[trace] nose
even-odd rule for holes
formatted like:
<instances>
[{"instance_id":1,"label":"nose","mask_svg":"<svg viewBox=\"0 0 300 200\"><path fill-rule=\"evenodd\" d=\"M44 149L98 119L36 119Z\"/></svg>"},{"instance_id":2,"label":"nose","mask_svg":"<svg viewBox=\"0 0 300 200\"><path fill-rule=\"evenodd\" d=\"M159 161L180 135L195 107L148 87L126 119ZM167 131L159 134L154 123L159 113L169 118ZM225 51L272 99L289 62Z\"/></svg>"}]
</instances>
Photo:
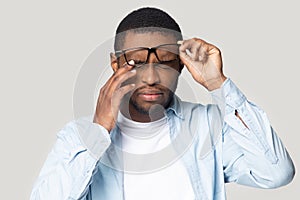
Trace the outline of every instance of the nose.
<instances>
[{"instance_id":1,"label":"nose","mask_svg":"<svg viewBox=\"0 0 300 200\"><path fill-rule=\"evenodd\" d=\"M155 66L157 62L157 59L154 53L151 53L149 56L148 62L144 68L144 69L141 75L142 75L142 82L148 85L154 85L160 83L160 77L158 72Z\"/></svg>"}]
</instances>

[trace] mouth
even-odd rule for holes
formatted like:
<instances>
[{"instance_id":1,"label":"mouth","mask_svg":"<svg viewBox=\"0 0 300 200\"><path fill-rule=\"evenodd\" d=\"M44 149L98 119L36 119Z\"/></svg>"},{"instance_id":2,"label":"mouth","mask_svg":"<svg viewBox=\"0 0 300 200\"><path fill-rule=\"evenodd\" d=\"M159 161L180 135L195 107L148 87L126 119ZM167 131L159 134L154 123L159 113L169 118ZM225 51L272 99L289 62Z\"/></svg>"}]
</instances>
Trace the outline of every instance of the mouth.
<instances>
[{"instance_id":1,"label":"mouth","mask_svg":"<svg viewBox=\"0 0 300 200\"><path fill-rule=\"evenodd\" d=\"M154 102L157 101L163 97L163 92L159 91L143 91L138 94L138 95L142 100L150 102Z\"/></svg>"}]
</instances>

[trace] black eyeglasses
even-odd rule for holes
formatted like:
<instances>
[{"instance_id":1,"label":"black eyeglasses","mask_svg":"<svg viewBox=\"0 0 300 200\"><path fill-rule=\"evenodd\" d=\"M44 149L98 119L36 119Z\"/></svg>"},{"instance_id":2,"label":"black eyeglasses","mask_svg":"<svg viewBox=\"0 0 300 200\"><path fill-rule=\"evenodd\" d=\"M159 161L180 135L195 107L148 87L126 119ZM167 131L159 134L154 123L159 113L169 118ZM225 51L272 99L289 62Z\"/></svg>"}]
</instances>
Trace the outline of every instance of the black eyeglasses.
<instances>
[{"instance_id":1,"label":"black eyeglasses","mask_svg":"<svg viewBox=\"0 0 300 200\"><path fill-rule=\"evenodd\" d=\"M157 62L153 62L153 64L162 68L166 68L170 67L175 68L178 70L179 66L179 62L175 66L174 62L179 61L179 45L177 44L164 44L154 47L139 47L131 48L123 50L115 51L116 56L119 57L123 55L127 64L136 67L136 68L140 68L146 64L147 64L151 53L152 53L156 56ZM131 60L134 61L134 64L130 63Z\"/></svg>"}]
</instances>

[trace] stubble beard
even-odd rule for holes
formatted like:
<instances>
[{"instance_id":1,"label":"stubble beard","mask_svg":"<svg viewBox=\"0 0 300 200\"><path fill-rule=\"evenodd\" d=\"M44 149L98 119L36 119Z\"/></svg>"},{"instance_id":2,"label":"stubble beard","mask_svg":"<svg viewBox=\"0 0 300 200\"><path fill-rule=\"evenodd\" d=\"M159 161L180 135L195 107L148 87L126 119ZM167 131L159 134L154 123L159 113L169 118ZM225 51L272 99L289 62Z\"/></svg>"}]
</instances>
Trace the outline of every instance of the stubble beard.
<instances>
[{"instance_id":1,"label":"stubble beard","mask_svg":"<svg viewBox=\"0 0 300 200\"><path fill-rule=\"evenodd\" d=\"M170 91L169 90L167 100L161 104L157 103L158 104L154 104L148 107L141 105L137 102L135 98L131 97L129 100L129 104L138 112L141 114L146 115L150 115L151 110L157 110L159 108L167 109L170 105L171 102L173 98L174 93Z\"/></svg>"}]
</instances>

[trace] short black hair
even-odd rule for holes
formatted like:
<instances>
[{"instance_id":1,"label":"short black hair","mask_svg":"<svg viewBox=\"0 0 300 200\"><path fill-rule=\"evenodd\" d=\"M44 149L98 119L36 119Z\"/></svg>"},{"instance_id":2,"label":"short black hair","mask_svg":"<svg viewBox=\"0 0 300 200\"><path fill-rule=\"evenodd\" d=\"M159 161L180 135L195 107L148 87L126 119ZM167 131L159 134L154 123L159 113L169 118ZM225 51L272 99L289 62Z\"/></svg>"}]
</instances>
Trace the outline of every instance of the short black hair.
<instances>
[{"instance_id":1,"label":"short black hair","mask_svg":"<svg viewBox=\"0 0 300 200\"><path fill-rule=\"evenodd\" d=\"M115 51L117 50L121 50L124 39L128 31L138 32L142 33L143 32L160 32L164 33L173 34L177 40L182 40L182 35L181 30L179 26L175 20L168 14L164 11L157 8L149 7L143 7L145 8L140 8L130 13L121 21L116 30L115 40L114 47Z\"/></svg>"}]
</instances>

